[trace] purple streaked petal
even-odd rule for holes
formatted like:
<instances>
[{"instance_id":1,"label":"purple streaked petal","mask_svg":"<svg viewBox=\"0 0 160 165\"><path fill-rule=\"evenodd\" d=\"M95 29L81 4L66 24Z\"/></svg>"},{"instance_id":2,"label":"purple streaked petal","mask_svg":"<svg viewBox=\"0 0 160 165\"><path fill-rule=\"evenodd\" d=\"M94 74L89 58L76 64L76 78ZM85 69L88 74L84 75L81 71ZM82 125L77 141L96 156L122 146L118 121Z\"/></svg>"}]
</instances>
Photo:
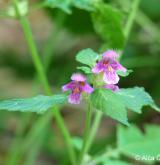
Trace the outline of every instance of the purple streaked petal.
<instances>
[{"instance_id":1,"label":"purple streaked petal","mask_svg":"<svg viewBox=\"0 0 160 165\"><path fill-rule=\"evenodd\" d=\"M122 66L119 62L115 61L111 61L113 62L110 64L113 69L115 70L119 70L123 72L126 72L128 70L126 68Z\"/></svg>"},{"instance_id":2,"label":"purple streaked petal","mask_svg":"<svg viewBox=\"0 0 160 165\"><path fill-rule=\"evenodd\" d=\"M109 89L110 89L114 92L118 91L119 89L120 88L116 85L112 84L107 84L103 86L104 88Z\"/></svg>"},{"instance_id":3,"label":"purple streaked petal","mask_svg":"<svg viewBox=\"0 0 160 165\"><path fill-rule=\"evenodd\" d=\"M113 50L109 50L105 52L104 51L103 56L104 58L115 59L116 59L120 56L117 54L118 53Z\"/></svg>"},{"instance_id":4,"label":"purple streaked petal","mask_svg":"<svg viewBox=\"0 0 160 165\"><path fill-rule=\"evenodd\" d=\"M113 72L105 72L103 76L103 79L105 83L110 84L117 84L119 80L119 77L115 71Z\"/></svg>"},{"instance_id":5,"label":"purple streaked petal","mask_svg":"<svg viewBox=\"0 0 160 165\"><path fill-rule=\"evenodd\" d=\"M91 93L95 90L87 83L86 82L84 88L83 86L83 91L90 94Z\"/></svg>"},{"instance_id":6,"label":"purple streaked petal","mask_svg":"<svg viewBox=\"0 0 160 165\"><path fill-rule=\"evenodd\" d=\"M81 94L79 93L73 93L71 94L70 94L68 98L68 102L72 104L79 104L81 100Z\"/></svg>"},{"instance_id":7,"label":"purple streaked petal","mask_svg":"<svg viewBox=\"0 0 160 165\"><path fill-rule=\"evenodd\" d=\"M62 86L62 91L64 92L68 90L72 90L75 86L75 83L74 82L70 82L67 84Z\"/></svg>"},{"instance_id":8,"label":"purple streaked petal","mask_svg":"<svg viewBox=\"0 0 160 165\"><path fill-rule=\"evenodd\" d=\"M84 82L86 80L85 76L79 73L76 73L71 76L71 80L80 82Z\"/></svg>"},{"instance_id":9,"label":"purple streaked petal","mask_svg":"<svg viewBox=\"0 0 160 165\"><path fill-rule=\"evenodd\" d=\"M118 64L117 70L124 72L126 72L128 70L119 63Z\"/></svg>"},{"instance_id":10,"label":"purple streaked petal","mask_svg":"<svg viewBox=\"0 0 160 165\"><path fill-rule=\"evenodd\" d=\"M71 89L70 87L70 83L67 84L62 86L62 91L64 92Z\"/></svg>"},{"instance_id":11,"label":"purple streaked petal","mask_svg":"<svg viewBox=\"0 0 160 165\"><path fill-rule=\"evenodd\" d=\"M96 66L92 68L92 72L96 74L102 72L104 69L102 63L102 61L99 62L95 65Z\"/></svg>"}]
</instances>

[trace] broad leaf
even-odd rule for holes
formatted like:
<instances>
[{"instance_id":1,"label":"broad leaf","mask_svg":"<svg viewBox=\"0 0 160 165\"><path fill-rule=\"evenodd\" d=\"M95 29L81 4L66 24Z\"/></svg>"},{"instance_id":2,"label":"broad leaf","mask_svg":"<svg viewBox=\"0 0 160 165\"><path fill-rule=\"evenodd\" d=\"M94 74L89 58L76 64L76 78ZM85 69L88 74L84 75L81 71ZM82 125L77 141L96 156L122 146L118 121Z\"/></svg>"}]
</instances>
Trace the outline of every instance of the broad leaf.
<instances>
[{"instance_id":1,"label":"broad leaf","mask_svg":"<svg viewBox=\"0 0 160 165\"><path fill-rule=\"evenodd\" d=\"M78 7L76 8L83 9L89 11L93 11L94 9L91 1L89 0L45 0L44 2L45 6L53 8L58 8L69 14L73 13L72 12L71 8L74 7Z\"/></svg>"},{"instance_id":2,"label":"broad leaf","mask_svg":"<svg viewBox=\"0 0 160 165\"><path fill-rule=\"evenodd\" d=\"M117 74L123 77L125 77L129 75L129 74L133 72L132 70L128 70L125 72L119 71L118 69Z\"/></svg>"},{"instance_id":3,"label":"broad leaf","mask_svg":"<svg viewBox=\"0 0 160 165\"><path fill-rule=\"evenodd\" d=\"M106 42L107 40L106 46L107 44L107 48L119 48L117 49L123 48L124 44L124 35L122 29L121 22L122 24L122 16L120 12L120 11L117 10L113 8L113 7L103 3L99 3L99 5L96 5L96 9L98 9L92 14L92 18L94 26L94 27L96 31L102 38ZM105 48L106 50L106 47Z\"/></svg>"},{"instance_id":4,"label":"broad leaf","mask_svg":"<svg viewBox=\"0 0 160 165\"><path fill-rule=\"evenodd\" d=\"M132 88L122 89L118 92L117 91L117 95L119 95L122 101L126 108L127 108L135 112L140 113L141 113L141 110L143 106L147 106L148 105L154 108L155 110L160 111L158 107L155 104L153 100L150 95L146 92L145 93L144 88L136 87Z\"/></svg>"},{"instance_id":5,"label":"broad leaf","mask_svg":"<svg viewBox=\"0 0 160 165\"><path fill-rule=\"evenodd\" d=\"M107 159L103 161L102 165L130 165L132 164L119 160L114 160L105 158Z\"/></svg>"},{"instance_id":6,"label":"broad leaf","mask_svg":"<svg viewBox=\"0 0 160 165\"><path fill-rule=\"evenodd\" d=\"M77 67L77 69L81 70L85 73L88 74L92 73L90 68L85 66L80 66L82 67Z\"/></svg>"},{"instance_id":7,"label":"broad leaf","mask_svg":"<svg viewBox=\"0 0 160 165\"><path fill-rule=\"evenodd\" d=\"M66 95L60 95L46 96L40 95L32 98L18 99L12 99L8 100L0 101L0 110L16 111L27 112L33 112L42 113L49 109L50 108L54 106L59 104L63 104L66 101L67 97Z\"/></svg>"},{"instance_id":8,"label":"broad leaf","mask_svg":"<svg viewBox=\"0 0 160 165\"><path fill-rule=\"evenodd\" d=\"M127 144L133 143L139 141L141 141L143 139L143 135L139 129L135 126L134 125L130 126L130 128L129 129L125 129L119 125L117 132L117 139L118 137L117 142L118 148L120 148L126 145Z\"/></svg>"},{"instance_id":9,"label":"broad leaf","mask_svg":"<svg viewBox=\"0 0 160 165\"><path fill-rule=\"evenodd\" d=\"M155 156L159 155L160 149L160 138L159 127L157 126L147 126L145 130L145 134L141 133L135 126L131 126L127 128L123 127L124 126L119 126L118 131L118 148L120 152L128 156L135 158L136 154L137 155L142 157L146 155L157 157ZM153 133L154 131L154 135Z\"/></svg>"},{"instance_id":10,"label":"broad leaf","mask_svg":"<svg viewBox=\"0 0 160 165\"><path fill-rule=\"evenodd\" d=\"M118 95L110 90L104 89L96 89L91 96L91 100L94 107L101 111L105 114L118 121L126 125L128 125L127 112L124 104L121 100Z\"/></svg>"},{"instance_id":11,"label":"broad leaf","mask_svg":"<svg viewBox=\"0 0 160 165\"><path fill-rule=\"evenodd\" d=\"M76 55L76 59L77 61L90 66L90 67L94 66L96 62L99 58L100 57L99 54L98 54L91 49L89 48L87 49L85 49L81 51Z\"/></svg>"}]
</instances>

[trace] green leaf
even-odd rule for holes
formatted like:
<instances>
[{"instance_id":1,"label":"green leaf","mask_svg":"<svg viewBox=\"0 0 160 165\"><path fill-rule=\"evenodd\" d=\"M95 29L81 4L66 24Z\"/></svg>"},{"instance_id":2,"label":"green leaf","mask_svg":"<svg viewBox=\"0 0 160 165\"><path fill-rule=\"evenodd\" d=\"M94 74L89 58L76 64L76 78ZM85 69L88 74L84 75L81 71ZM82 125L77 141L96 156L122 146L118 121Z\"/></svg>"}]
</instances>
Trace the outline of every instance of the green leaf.
<instances>
[{"instance_id":1,"label":"green leaf","mask_svg":"<svg viewBox=\"0 0 160 165\"><path fill-rule=\"evenodd\" d=\"M128 125L127 112L124 104L121 100L118 95L110 90L104 89L96 89L91 96L91 101L94 107L110 117L126 125Z\"/></svg>"},{"instance_id":2,"label":"green leaf","mask_svg":"<svg viewBox=\"0 0 160 165\"><path fill-rule=\"evenodd\" d=\"M93 159L95 163L95 164L108 165L131 165L131 164L121 160L116 160L119 159L120 159L120 154L118 148L114 149L109 147L108 146L106 151L106 149L100 154L93 158Z\"/></svg>"},{"instance_id":3,"label":"green leaf","mask_svg":"<svg viewBox=\"0 0 160 165\"><path fill-rule=\"evenodd\" d=\"M78 137L73 137L72 141L73 143L73 145L79 152L82 148L83 142L82 138Z\"/></svg>"},{"instance_id":4,"label":"green leaf","mask_svg":"<svg viewBox=\"0 0 160 165\"><path fill-rule=\"evenodd\" d=\"M72 0L45 0L44 2L45 6L53 8L58 8L69 14L71 14L71 6Z\"/></svg>"},{"instance_id":5,"label":"green leaf","mask_svg":"<svg viewBox=\"0 0 160 165\"><path fill-rule=\"evenodd\" d=\"M76 56L76 60L81 63L88 65L91 67L95 65L96 62L99 58L100 57L98 53L94 52L92 49L88 48L86 49L85 49L79 52L78 53Z\"/></svg>"},{"instance_id":6,"label":"green leaf","mask_svg":"<svg viewBox=\"0 0 160 165\"><path fill-rule=\"evenodd\" d=\"M92 13L92 18L95 30L102 38L106 43L106 41L108 42L104 45L107 45L107 48L115 48L119 49L123 48L125 40L125 38L122 29L122 24L121 26L122 20L122 16L121 12L111 6L108 5L103 3L99 3L99 5L96 5L96 11ZM106 46L105 47L106 49Z\"/></svg>"},{"instance_id":7,"label":"green leaf","mask_svg":"<svg viewBox=\"0 0 160 165\"><path fill-rule=\"evenodd\" d=\"M0 101L0 110L16 111L27 112L33 112L42 113L49 109L50 108L58 104L62 104L66 101L67 97L67 96L62 94L60 95L46 96L40 95L32 98L18 99L12 99L8 100Z\"/></svg>"},{"instance_id":8,"label":"green leaf","mask_svg":"<svg viewBox=\"0 0 160 165\"><path fill-rule=\"evenodd\" d=\"M153 100L150 95L146 92L145 92L144 88L136 87L132 88L122 89L118 92L117 91L117 95L119 95L122 101L126 108L127 108L135 112L140 113L141 113L141 110L143 106L147 106L148 105L155 109L155 110L160 111L158 107L155 104Z\"/></svg>"},{"instance_id":9,"label":"green leaf","mask_svg":"<svg viewBox=\"0 0 160 165\"><path fill-rule=\"evenodd\" d=\"M103 165L130 165L132 164L119 160L114 160L105 158L107 159L103 161Z\"/></svg>"},{"instance_id":10,"label":"green leaf","mask_svg":"<svg viewBox=\"0 0 160 165\"><path fill-rule=\"evenodd\" d=\"M140 142L143 138L143 135L139 129L135 126L134 125L130 126L130 128L129 129L125 129L119 125L117 132L117 142L118 148L120 148L126 145L127 144L136 142L140 140Z\"/></svg>"},{"instance_id":11,"label":"green leaf","mask_svg":"<svg viewBox=\"0 0 160 165\"><path fill-rule=\"evenodd\" d=\"M126 108L127 109L129 109L135 112L140 113L143 106L147 106L148 105L160 112L160 111L159 107L156 106L153 100L149 94L144 91L144 88L134 87L135 88L121 89L120 91L116 92L115 93L110 90L104 89L99 89L95 90L91 96L91 100L94 107L101 111L112 118L121 122L124 124L128 125Z\"/></svg>"},{"instance_id":12,"label":"green leaf","mask_svg":"<svg viewBox=\"0 0 160 165\"><path fill-rule=\"evenodd\" d=\"M77 67L77 69L81 70L85 73L88 74L92 73L90 68L85 66L80 66L82 67Z\"/></svg>"},{"instance_id":13,"label":"green leaf","mask_svg":"<svg viewBox=\"0 0 160 165\"><path fill-rule=\"evenodd\" d=\"M146 127L145 132L145 134L143 134L139 131L137 127L133 126L126 128L122 126L119 126L118 129L118 148L120 152L128 156L135 158L136 155L143 157L145 155L157 157L155 156L159 155L160 147L160 135L159 126L150 126ZM155 134L152 133L154 132Z\"/></svg>"},{"instance_id":14,"label":"green leaf","mask_svg":"<svg viewBox=\"0 0 160 165\"><path fill-rule=\"evenodd\" d=\"M119 71L118 69L117 74L123 77L127 77L129 74L133 72L133 70L128 70L125 72Z\"/></svg>"},{"instance_id":15,"label":"green leaf","mask_svg":"<svg viewBox=\"0 0 160 165\"><path fill-rule=\"evenodd\" d=\"M89 0L45 0L44 2L45 6L53 8L58 8L69 14L73 13L72 12L71 8L74 7L81 9L83 9L89 11L93 11L94 9L91 1Z\"/></svg>"},{"instance_id":16,"label":"green leaf","mask_svg":"<svg viewBox=\"0 0 160 165\"><path fill-rule=\"evenodd\" d=\"M84 9L88 11L93 11L94 9L93 4L92 6L93 2L90 0L73 0L73 2L74 6L80 9Z\"/></svg>"},{"instance_id":17,"label":"green leaf","mask_svg":"<svg viewBox=\"0 0 160 165\"><path fill-rule=\"evenodd\" d=\"M28 11L28 2L23 0L24 1L18 2L18 6L20 14L23 16L27 15ZM17 15L16 12L13 6L9 6L7 10L7 14L12 17L15 17L16 19Z\"/></svg>"}]
</instances>

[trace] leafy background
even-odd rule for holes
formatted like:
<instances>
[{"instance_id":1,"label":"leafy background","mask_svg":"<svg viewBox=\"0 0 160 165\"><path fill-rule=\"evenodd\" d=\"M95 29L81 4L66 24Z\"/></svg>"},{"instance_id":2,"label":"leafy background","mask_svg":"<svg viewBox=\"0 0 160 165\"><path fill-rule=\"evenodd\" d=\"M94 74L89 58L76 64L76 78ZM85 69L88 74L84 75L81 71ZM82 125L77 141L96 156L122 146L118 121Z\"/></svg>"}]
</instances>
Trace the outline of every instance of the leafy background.
<instances>
[{"instance_id":1,"label":"leafy background","mask_svg":"<svg viewBox=\"0 0 160 165\"><path fill-rule=\"evenodd\" d=\"M90 14L91 9L88 4L83 7L82 4L71 5L61 3L65 6L58 5L58 7L66 11L66 13L56 8L49 8L36 10L29 14L29 18L39 51L48 71L47 74L52 85L53 91L59 92L62 85L69 81L70 75L74 72L78 63L75 60L75 54L82 49L89 47L97 51L101 51L109 47L122 48L125 43L122 32L123 28L120 24L126 21L131 5L131 1L125 0L106 0L107 5L102 8L97 6L99 13ZM137 13L133 27L125 46L121 62L128 68L135 71L126 78L122 78L120 84L121 89L136 86L143 86L153 97L159 105L160 99L160 76L159 72L160 68L160 49L159 45L160 41L159 21L160 15L160 9L159 0L141 0L140 7ZM0 18L0 62L1 66L0 71L0 98L3 99L9 98L28 97L39 94L43 94L42 86L37 85L36 73L29 55L30 54L26 45L21 28L17 22L13 20ZM39 137L34 137L37 139L37 143L30 138L23 148L25 153L19 163L26 162L26 164L40 164L63 164L68 162L68 158L65 151L63 142L53 119L52 122L48 123L48 127L41 132L41 130L33 130L40 131ZM14 152L16 147L12 144L18 144L27 134L32 127L36 120L40 118L39 115L27 113L27 114L0 111L0 164L4 164ZM108 144L116 145L116 136L115 134L117 126L116 122L108 118L104 117L99 130L97 138L92 148L91 153L96 155L100 151ZM146 141L154 138L159 137L158 130L159 129L160 117L159 113L151 110L151 108L145 107L143 110L143 114L139 115L129 112L130 121L136 124L141 130L145 130L145 125L157 124L157 126L151 129L151 126L146 129L154 132L147 135ZM62 108L62 113L69 128L73 135L77 136L82 134L84 125L84 111L80 111L85 107L83 104L79 107L68 105ZM134 159L126 157L131 154L125 152L125 146L127 149L128 145L119 141L118 145L125 145L123 153L122 160L129 160L133 164L137 164ZM7 9L11 1L2 1L0 4L0 11ZM48 122L52 116L48 115L45 120L40 122L41 125ZM137 134L137 140L143 140L144 136ZM34 4L43 1L30 1L30 7ZM121 129L123 136L132 140L128 137L126 132ZM35 149L26 147L27 143L34 146ZM99 20L96 16L102 13L103 17ZM115 163L116 160L105 160L106 162ZM111 13L109 18L105 13L105 10ZM160 146L156 139L154 146ZM130 148L126 151L136 151L136 149ZM36 161L31 155L36 155ZM112 13L119 13L117 17ZM139 164L146 164L146 162L140 162ZM108 20L106 25L104 20ZM133 128L132 132L137 131ZM77 8L77 5L83 9ZM109 4L113 7L106 6ZM115 20L116 24L112 25ZM64 159L60 160L63 155ZM115 31L112 30L117 27ZM152 151L155 153L158 151ZM72 12L71 14L66 14Z\"/></svg>"}]
</instances>

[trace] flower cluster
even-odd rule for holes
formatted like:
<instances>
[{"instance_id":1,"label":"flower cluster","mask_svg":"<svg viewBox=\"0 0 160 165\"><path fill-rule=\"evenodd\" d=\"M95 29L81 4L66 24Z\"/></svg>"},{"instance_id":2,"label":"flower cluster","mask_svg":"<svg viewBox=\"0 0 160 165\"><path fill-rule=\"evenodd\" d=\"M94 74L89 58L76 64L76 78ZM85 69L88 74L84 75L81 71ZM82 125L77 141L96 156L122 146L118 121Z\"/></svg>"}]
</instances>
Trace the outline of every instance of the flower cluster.
<instances>
[{"instance_id":1,"label":"flower cluster","mask_svg":"<svg viewBox=\"0 0 160 165\"><path fill-rule=\"evenodd\" d=\"M92 73L96 75L102 74L102 80L104 83L103 88L110 89L115 92L115 91L119 90L119 87L117 85L120 79L117 73L117 71L121 71L124 72L128 71L118 62L118 55L115 51L111 50L108 50L102 54L102 59L98 61L94 67L92 69ZM78 73L71 75L71 82L70 82L62 87L63 92L64 91L71 90L71 94L70 94L68 99L69 103L74 104L79 104L81 100L83 92L91 94L94 90L93 87L92 87L87 83L86 78L85 76L79 73Z\"/></svg>"}]
</instances>

